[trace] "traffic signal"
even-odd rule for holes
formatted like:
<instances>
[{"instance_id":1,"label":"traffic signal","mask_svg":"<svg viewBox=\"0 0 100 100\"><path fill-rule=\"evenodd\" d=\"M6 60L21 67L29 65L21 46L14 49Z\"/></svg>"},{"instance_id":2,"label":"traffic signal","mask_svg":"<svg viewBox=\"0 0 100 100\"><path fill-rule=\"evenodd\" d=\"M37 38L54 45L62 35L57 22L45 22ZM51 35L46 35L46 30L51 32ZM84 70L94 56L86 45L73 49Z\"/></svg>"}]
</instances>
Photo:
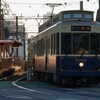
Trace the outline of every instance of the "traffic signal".
<instances>
[{"instance_id":1,"label":"traffic signal","mask_svg":"<svg viewBox=\"0 0 100 100\"><path fill-rule=\"evenodd\" d=\"M14 43L12 43L12 47L18 48L21 44L21 42L17 40L14 40Z\"/></svg>"}]
</instances>

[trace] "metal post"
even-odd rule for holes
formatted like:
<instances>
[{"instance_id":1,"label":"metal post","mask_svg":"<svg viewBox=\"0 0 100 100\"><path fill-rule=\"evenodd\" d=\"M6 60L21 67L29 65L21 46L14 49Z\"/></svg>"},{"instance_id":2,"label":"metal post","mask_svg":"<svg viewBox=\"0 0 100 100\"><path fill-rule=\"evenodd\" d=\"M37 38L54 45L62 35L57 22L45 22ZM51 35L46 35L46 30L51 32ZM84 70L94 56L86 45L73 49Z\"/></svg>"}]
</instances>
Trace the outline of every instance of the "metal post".
<instances>
[{"instance_id":1,"label":"metal post","mask_svg":"<svg viewBox=\"0 0 100 100\"><path fill-rule=\"evenodd\" d=\"M1 11L1 0L0 1L0 39L2 39L2 35L1 28L1 22L2 18Z\"/></svg>"},{"instance_id":2,"label":"metal post","mask_svg":"<svg viewBox=\"0 0 100 100\"><path fill-rule=\"evenodd\" d=\"M23 39L24 49L24 61L26 57L26 48L25 41L26 39L25 38ZM25 26L23 24L23 32L24 36L26 35L25 32Z\"/></svg>"},{"instance_id":3,"label":"metal post","mask_svg":"<svg viewBox=\"0 0 100 100\"><path fill-rule=\"evenodd\" d=\"M96 20L96 21L100 22L100 0L99 1L99 7L97 11Z\"/></svg>"},{"instance_id":4,"label":"metal post","mask_svg":"<svg viewBox=\"0 0 100 100\"><path fill-rule=\"evenodd\" d=\"M1 14L1 0L0 1L0 41L2 38L1 27L1 17L2 19ZM1 60L1 44L0 46L0 62Z\"/></svg>"},{"instance_id":5,"label":"metal post","mask_svg":"<svg viewBox=\"0 0 100 100\"><path fill-rule=\"evenodd\" d=\"M16 16L16 40L18 40L18 16ZM16 48L16 55L18 59L18 48Z\"/></svg>"}]
</instances>

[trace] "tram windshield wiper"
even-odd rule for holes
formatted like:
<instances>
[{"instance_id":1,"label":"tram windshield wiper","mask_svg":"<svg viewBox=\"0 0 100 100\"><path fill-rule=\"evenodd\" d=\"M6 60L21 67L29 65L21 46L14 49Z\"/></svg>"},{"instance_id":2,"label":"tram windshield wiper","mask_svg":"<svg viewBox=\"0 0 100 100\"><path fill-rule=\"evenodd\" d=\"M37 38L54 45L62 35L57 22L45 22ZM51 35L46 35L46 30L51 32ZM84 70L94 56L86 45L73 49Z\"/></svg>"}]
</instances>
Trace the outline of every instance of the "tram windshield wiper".
<instances>
[{"instance_id":1,"label":"tram windshield wiper","mask_svg":"<svg viewBox=\"0 0 100 100\"><path fill-rule=\"evenodd\" d=\"M81 58L82 58L85 52L85 49L84 49L80 57Z\"/></svg>"}]
</instances>

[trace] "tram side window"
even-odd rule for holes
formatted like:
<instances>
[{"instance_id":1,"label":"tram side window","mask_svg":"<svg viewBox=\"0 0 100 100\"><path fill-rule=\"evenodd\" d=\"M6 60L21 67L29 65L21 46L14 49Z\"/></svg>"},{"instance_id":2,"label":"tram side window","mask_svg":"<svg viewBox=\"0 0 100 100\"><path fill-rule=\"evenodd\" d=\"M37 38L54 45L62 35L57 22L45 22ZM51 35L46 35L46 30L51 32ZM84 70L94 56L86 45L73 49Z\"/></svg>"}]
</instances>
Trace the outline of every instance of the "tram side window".
<instances>
[{"instance_id":1,"label":"tram side window","mask_svg":"<svg viewBox=\"0 0 100 100\"><path fill-rule=\"evenodd\" d=\"M51 53L50 52L50 38L48 38L47 41L47 54Z\"/></svg>"},{"instance_id":2,"label":"tram side window","mask_svg":"<svg viewBox=\"0 0 100 100\"><path fill-rule=\"evenodd\" d=\"M90 35L91 40L90 38L91 42L90 43L90 53L95 54L96 54L100 53L99 46L100 46L99 43L99 39L100 35L95 33L94 33Z\"/></svg>"},{"instance_id":3,"label":"tram side window","mask_svg":"<svg viewBox=\"0 0 100 100\"><path fill-rule=\"evenodd\" d=\"M34 58L35 56L35 43L33 43L32 52Z\"/></svg>"},{"instance_id":4,"label":"tram side window","mask_svg":"<svg viewBox=\"0 0 100 100\"><path fill-rule=\"evenodd\" d=\"M44 54L44 39L41 39L41 56L45 55Z\"/></svg>"},{"instance_id":5,"label":"tram side window","mask_svg":"<svg viewBox=\"0 0 100 100\"><path fill-rule=\"evenodd\" d=\"M37 49L36 49L37 51L37 56L39 56L38 52L39 53L38 49L39 51L39 47L38 44L39 46L39 41L37 41Z\"/></svg>"},{"instance_id":6,"label":"tram side window","mask_svg":"<svg viewBox=\"0 0 100 100\"><path fill-rule=\"evenodd\" d=\"M32 62L34 69L35 67L35 60L36 50L35 52L36 47L36 43L34 41L33 46L33 53L32 58L33 58Z\"/></svg>"},{"instance_id":7,"label":"tram side window","mask_svg":"<svg viewBox=\"0 0 100 100\"><path fill-rule=\"evenodd\" d=\"M51 55L53 55L53 35L51 35Z\"/></svg>"},{"instance_id":8,"label":"tram side window","mask_svg":"<svg viewBox=\"0 0 100 100\"><path fill-rule=\"evenodd\" d=\"M54 55L55 53L55 33L54 35Z\"/></svg>"},{"instance_id":9,"label":"tram side window","mask_svg":"<svg viewBox=\"0 0 100 100\"><path fill-rule=\"evenodd\" d=\"M65 33L61 33L61 54L71 54L71 34L67 33L69 34Z\"/></svg>"},{"instance_id":10,"label":"tram side window","mask_svg":"<svg viewBox=\"0 0 100 100\"><path fill-rule=\"evenodd\" d=\"M59 33L57 33L56 36L56 53L59 54Z\"/></svg>"},{"instance_id":11,"label":"tram side window","mask_svg":"<svg viewBox=\"0 0 100 100\"><path fill-rule=\"evenodd\" d=\"M44 54L44 39L40 39L42 40L38 40L37 43L37 56L43 56Z\"/></svg>"},{"instance_id":12,"label":"tram side window","mask_svg":"<svg viewBox=\"0 0 100 100\"><path fill-rule=\"evenodd\" d=\"M51 55L54 55L55 53L55 34L52 34L51 37Z\"/></svg>"},{"instance_id":13,"label":"tram side window","mask_svg":"<svg viewBox=\"0 0 100 100\"><path fill-rule=\"evenodd\" d=\"M37 55L37 43L34 44L35 51L35 55Z\"/></svg>"}]
</instances>

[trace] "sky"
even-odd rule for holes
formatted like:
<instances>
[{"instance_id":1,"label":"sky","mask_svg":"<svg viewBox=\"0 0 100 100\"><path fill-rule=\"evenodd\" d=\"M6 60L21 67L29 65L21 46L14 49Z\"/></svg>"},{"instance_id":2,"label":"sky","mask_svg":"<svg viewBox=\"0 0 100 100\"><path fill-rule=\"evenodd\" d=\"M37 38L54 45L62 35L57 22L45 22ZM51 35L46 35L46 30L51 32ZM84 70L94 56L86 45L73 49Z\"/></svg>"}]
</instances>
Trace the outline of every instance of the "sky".
<instances>
[{"instance_id":1,"label":"sky","mask_svg":"<svg viewBox=\"0 0 100 100\"><path fill-rule=\"evenodd\" d=\"M52 3L61 3L62 5L63 6L55 7L53 12L56 14L60 12L60 11L67 10L76 10L80 9L80 5L79 4L80 0L43 0L39 1L41 0L1 0L8 3L6 4L9 4L9 6L12 12L17 16L22 16L20 15L28 17L36 16L37 18L38 14L40 16L44 16L42 15L48 13L46 12L50 12L52 11L51 7L50 7L45 4ZM26 28L26 32L38 32L38 23L40 23L41 25L43 20L42 19L41 24L40 21L41 20L32 19L34 20L30 20L26 19L28 20L19 20L24 23ZM90 10L95 12L95 16L94 17L96 16L96 12L98 8L98 1L100 0L89 0L89 2L87 2L87 0L81 0L82 1L83 1L83 9L86 10ZM64 4L67 3L67 5Z\"/></svg>"}]
</instances>

